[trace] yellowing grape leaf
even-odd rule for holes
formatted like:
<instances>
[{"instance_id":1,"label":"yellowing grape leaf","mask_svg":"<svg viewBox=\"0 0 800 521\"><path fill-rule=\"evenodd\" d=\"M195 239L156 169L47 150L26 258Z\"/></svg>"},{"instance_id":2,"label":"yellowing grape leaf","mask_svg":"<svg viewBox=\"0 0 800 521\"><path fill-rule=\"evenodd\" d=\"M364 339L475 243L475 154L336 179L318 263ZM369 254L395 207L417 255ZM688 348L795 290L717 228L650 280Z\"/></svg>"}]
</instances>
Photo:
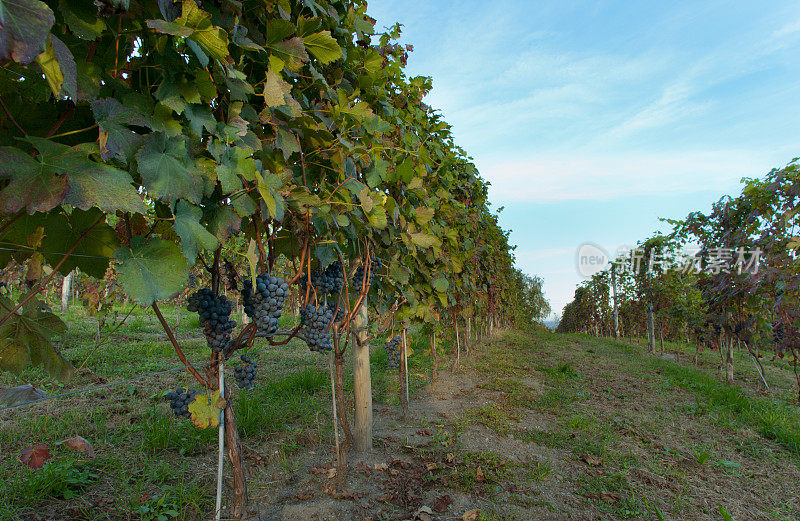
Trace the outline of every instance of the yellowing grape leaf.
<instances>
[{"instance_id":1,"label":"yellowing grape leaf","mask_svg":"<svg viewBox=\"0 0 800 521\"><path fill-rule=\"evenodd\" d=\"M214 391L209 395L197 395L195 399L189 406L190 417L195 426L201 429L219 426L220 414L221 410L225 407L226 401L220 396L218 391Z\"/></svg>"}]
</instances>

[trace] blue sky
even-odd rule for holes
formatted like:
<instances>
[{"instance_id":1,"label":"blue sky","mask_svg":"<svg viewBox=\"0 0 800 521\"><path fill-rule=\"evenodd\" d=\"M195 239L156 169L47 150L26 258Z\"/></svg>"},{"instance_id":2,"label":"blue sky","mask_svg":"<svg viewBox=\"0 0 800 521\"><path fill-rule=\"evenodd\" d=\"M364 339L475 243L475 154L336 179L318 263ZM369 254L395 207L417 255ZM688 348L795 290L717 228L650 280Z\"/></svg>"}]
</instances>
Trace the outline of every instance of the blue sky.
<instances>
[{"instance_id":1,"label":"blue sky","mask_svg":"<svg viewBox=\"0 0 800 521\"><path fill-rule=\"evenodd\" d=\"M559 314L581 279L574 267L575 250L582 242L593 241L612 251L646 237L661 225L658 217L680 218L694 210L705 209L722 195L738 193L741 177L757 177L800 156L800 3L787 1L737 2L726 1L636 2L373 0L367 10L381 28L400 21L404 26L401 42L415 45L408 64L408 74L433 76L434 89L427 99L453 126L457 141L473 157L483 176L492 183L489 195L495 206L505 206L500 222L511 231L519 266L526 272L542 276L553 308Z\"/></svg>"}]
</instances>

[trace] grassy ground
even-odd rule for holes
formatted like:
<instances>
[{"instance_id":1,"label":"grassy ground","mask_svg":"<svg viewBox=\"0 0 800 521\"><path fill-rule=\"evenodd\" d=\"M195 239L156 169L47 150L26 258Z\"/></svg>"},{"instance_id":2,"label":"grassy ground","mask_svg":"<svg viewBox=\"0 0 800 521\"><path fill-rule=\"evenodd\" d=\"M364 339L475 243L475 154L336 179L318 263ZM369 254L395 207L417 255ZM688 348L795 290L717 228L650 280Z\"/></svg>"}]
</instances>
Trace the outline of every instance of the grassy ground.
<instances>
[{"instance_id":1,"label":"grassy ground","mask_svg":"<svg viewBox=\"0 0 800 521\"><path fill-rule=\"evenodd\" d=\"M372 369L376 403L376 453L368 460L353 460L344 489L332 487L324 468L330 468L332 433L327 357L312 353L299 341L276 349L257 344L260 377L254 391L236 393L236 411L245 450L254 515L271 519L407 519L426 505L438 519L452 519L473 508L481 510L481 519L724 519L721 509L738 520L763 519L786 520L800 518L800 418L793 404L793 374L786 362L766 362L772 397L759 392L756 373L747 359L737 360L740 382L730 387L716 380L716 353L702 353L695 368L693 351L679 351L678 363L644 354L640 347L621 342L535 332L503 334L464 358L460 372L441 371L432 385L424 343L417 340L411 360L413 402L409 419L401 421L396 408L397 377L387 374L385 355L373 346ZM197 430L187 422L171 417L161 395L167 388L191 384L182 371L0 413L0 519L206 519L213 500L217 433ZM0 376L2 386L33 382L53 395L179 366L165 336L149 311L136 311L100 348L95 344L96 322L75 309L61 350L81 371L67 384L52 381L35 368L20 377ZM192 361L208 356L193 316L183 310L177 333ZM19 465L19 452L35 443L48 443L54 456L44 468L33 472ZM98 455L88 460L54 443L77 433L91 441ZM164 309L170 323L177 324L177 310Z\"/></svg>"}]
</instances>

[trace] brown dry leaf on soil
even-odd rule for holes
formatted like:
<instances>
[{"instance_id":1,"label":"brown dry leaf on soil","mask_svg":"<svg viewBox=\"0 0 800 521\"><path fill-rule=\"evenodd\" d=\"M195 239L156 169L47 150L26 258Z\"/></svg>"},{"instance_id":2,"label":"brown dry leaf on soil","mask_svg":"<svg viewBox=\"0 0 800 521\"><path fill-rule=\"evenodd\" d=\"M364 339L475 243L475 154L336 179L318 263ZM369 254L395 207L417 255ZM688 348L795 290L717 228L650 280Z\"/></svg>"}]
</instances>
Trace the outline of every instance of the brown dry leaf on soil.
<instances>
[{"instance_id":1,"label":"brown dry leaf on soil","mask_svg":"<svg viewBox=\"0 0 800 521\"><path fill-rule=\"evenodd\" d=\"M413 518L414 520L423 521L433 521L433 512L430 508L426 506L422 506L414 513Z\"/></svg>"},{"instance_id":2,"label":"brown dry leaf on soil","mask_svg":"<svg viewBox=\"0 0 800 521\"><path fill-rule=\"evenodd\" d=\"M76 436L57 442L56 445L63 445L73 450L84 453L91 458L95 458L95 452L91 443L81 436L77 435Z\"/></svg>"},{"instance_id":3,"label":"brown dry leaf on soil","mask_svg":"<svg viewBox=\"0 0 800 521\"><path fill-rule=\"evenodd\" d=\"M602 459L592 455L585 454L580 455L580 459L586 463L591 466L600 466L602 463Z\"/></svg>"},{"instance_id":4,"label":"brown dry leaf on soil","mask_svg":"<svg viewBox=\"0 0 800 521\"><path fill-rule=\"evenodd\" d=\"M446 494L442 496L436 497L434 503L433 510L438 513L445 513L448 509L449 505L453 503L453 500L450 495Z\"/></svg>"},{"instance_id":5,"label":"brown dry leaf on soil","mask_svg":"<svg viewBox=\"0 0 800 521\"><path fill-rule=\"evenodd\" d=\"M35 469L40 469L51 456L47 445L40 443L22 451L20 454L20 459L22 463L30 468Z\"/></svg>"},{"instance_id":6,"label":"brown dry leaf on soil","mask_svg":"<svg viewBox=\"0 0 800 521\"><path fill-rule=\"evenodd\" d=\"M481 467L478 467L476 471L476 481L478 482L482 482L486 481L484 473Z\"/></svg>"},{"instance_id":7,"label":"brown dry leaf on soil","mask_svg":"<svg viewBox=\"0 0 800 521\"><path fill-rule=\"evenodd\" d=\"M389 465L386 463L382 463L378 464L375 464L374 468L378 471L384 471L388 469Z\"/></svg>"},{"instance_id":8,"label":"brown dry leaf on soil","mask_svg":"<svg viewBox=\"0 0 800 521\"><path fill-rule=\"evenodd\" d=\"M471 510L466 512L465 512L462 517L462 521L477 521L480 511L478 510Z\"/></svg>"},{"instance_id":9,"label":"brown dry leaf on soil","mask_svg":"<svg viewBox=\"0 0 800 521\"><path fill-rule=\"evenodd\" d=\"M607 503L614 503L619 502L620 498L619 494L607 491L604 491L598 494L594 493L587 494L584 496L590 499L600 500Z\"/></svg>"}]
</instances>

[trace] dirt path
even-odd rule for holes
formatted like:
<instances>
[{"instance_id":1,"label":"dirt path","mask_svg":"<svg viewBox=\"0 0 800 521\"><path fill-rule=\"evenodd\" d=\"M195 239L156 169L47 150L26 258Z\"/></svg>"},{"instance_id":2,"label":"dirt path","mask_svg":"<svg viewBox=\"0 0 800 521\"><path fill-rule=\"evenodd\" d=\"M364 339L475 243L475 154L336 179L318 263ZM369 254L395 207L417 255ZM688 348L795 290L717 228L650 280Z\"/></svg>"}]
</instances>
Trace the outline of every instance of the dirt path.
<instances>
[{"instance_id":1,"label":"dirt path","mask_svg":"<svg viewBox=\"0 0 800 521\"><path fill-rule=\"evenodd\" d=\"M441 370L433 382L412 398L408 418L402 422L398 408L377 405L375 413L375 451L367 457L351 454L349 472L343 488L332 467L332 455L328 449L317 449L297 458L289 468L266 467L258 482L267 484L256 495L254 518L265 520L351 520L462 519L471 510L479 510L481 520L722 519L720 505L737 520L796 520L800 511L798 458L775 443L732 421L723 413L706 408L688 392L656 374L639 372L626 353L601 341L584 343L553 335L534 337L511 334L484 347L456 373Z\"/></svg>"}]
</instances>

